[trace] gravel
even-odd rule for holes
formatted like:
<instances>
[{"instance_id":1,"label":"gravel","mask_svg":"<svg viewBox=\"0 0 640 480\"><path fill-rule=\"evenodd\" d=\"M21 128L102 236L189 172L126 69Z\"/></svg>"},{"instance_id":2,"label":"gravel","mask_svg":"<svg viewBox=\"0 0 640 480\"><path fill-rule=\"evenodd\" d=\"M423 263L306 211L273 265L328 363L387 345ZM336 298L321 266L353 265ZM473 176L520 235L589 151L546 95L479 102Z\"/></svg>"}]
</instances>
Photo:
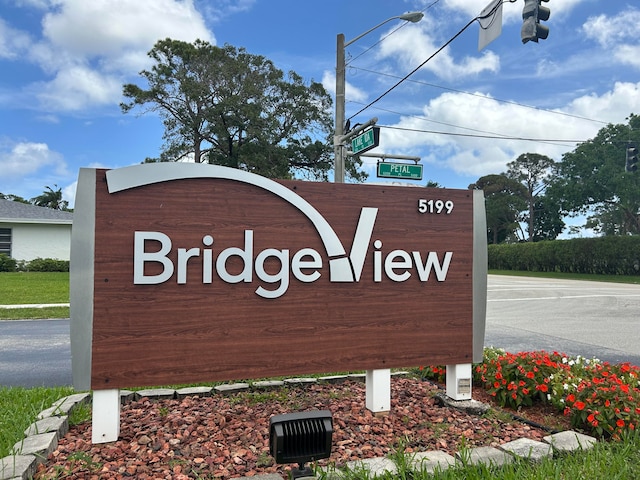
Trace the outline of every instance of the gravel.
<instances>
[{"instance_id":1,"label":"gravel","mask_svg":"<svg viewBox=\"0 0 640 480\"><path fill-rule=\"evenodd\" d=\"M321 465L334 464L339 467L349 461L384 456L400 448L408 452L439 450L453 455L463 447L496 446L519 438L542 439L548 432L521 422L511 421L508 416L492 414L481 416L471 415L455 409L438 405L434 398L437 386L414 378L393 378L391 385L391 411L386 415L375 415L365 408L365 384L351 379L335 384L292 385L278 388L204 397L191 396L183 399L153 401L144 397L123 406L121 414L121 434L118 442L91 445L91 422L73 426L44 464L39 466L36 479L60 478L95 479L154 479L231 478L269 473L286 474L292 465L276 465L269 453L269 417L279 414L316 409L329 409L333 417L333 447L330 459L319 461Z\"/></svg>"}]
</instances>

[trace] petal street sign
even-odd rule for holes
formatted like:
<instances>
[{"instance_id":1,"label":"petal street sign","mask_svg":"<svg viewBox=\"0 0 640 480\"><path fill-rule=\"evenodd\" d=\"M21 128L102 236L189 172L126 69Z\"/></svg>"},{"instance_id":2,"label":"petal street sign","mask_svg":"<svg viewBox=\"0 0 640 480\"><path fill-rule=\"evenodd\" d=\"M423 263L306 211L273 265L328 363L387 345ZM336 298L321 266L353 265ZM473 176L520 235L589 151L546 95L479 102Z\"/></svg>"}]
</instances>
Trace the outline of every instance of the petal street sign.
<instances>
[{"instance_id":1,"label":"petal street sign","mask_svg":"<svg viewBox=\"0 0 640 480\"><path fill-rule=\"evenodd\" d=\"M413 165L411 164L401 163L379 162L377 166L377 176L381 178L407 179L412 180L421 180L423 173L423 165L417 164Z\"/></svg>"}]
</instances>

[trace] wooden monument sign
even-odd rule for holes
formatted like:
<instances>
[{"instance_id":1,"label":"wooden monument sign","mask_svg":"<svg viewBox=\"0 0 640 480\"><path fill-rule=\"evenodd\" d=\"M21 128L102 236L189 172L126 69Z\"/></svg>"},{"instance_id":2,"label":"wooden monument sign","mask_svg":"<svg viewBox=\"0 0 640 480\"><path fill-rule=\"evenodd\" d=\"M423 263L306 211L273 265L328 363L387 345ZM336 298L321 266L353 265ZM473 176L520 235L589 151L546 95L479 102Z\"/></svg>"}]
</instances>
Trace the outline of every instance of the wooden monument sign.
<instances>
[{"instance_id":1,"label":"wooden monument sign","mask_svg":"<svg viewBox=\"0 0 640 480\"><path fill-rule=\"evenodd\" d=\"M115 170L81 169L72 234L71 299L73 371L75 388L97 390L363 369L383 369L431 364L466 364L482 359L486 270L486 237L482 191L285 181L275 181L235 169L201 164L144 164Z\"/></svg>"}]
</instances>

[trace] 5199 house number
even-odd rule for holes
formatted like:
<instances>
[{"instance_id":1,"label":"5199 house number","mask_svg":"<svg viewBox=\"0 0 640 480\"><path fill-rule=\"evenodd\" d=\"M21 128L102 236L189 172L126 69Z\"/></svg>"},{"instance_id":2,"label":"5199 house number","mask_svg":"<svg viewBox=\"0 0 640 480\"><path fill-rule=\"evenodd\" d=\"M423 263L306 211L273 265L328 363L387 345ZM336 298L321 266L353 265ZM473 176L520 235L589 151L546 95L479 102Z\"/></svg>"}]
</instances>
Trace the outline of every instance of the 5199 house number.
<instances>
[{"instance_id":1,"label":"5199 house number","mask_svg":"<svg viewBox=\"0 0 640 480\"><path fill-rule=\"evenodd\" d=\"M451 214L454 208L454 202L451 200L446 200L446 201L439 199L435 200L431 199L428 200L424 199L418 199L418 212L421 214Z\"/></svg>"}]
</instances>

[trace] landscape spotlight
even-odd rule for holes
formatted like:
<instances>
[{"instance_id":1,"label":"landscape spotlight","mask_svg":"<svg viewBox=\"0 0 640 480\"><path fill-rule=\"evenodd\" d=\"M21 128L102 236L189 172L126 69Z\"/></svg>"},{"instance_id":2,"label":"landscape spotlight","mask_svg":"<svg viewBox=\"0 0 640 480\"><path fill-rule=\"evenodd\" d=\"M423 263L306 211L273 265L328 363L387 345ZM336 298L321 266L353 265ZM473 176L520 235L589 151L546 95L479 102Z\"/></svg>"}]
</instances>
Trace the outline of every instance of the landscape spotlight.
<instances>
[{"instance_id":1,"label":"landscape spotlight","mask_svg":"<svg viewBox=\"0 0 640 480\"><path fill-rule=\"evenodd\" d=\"M270 418L270 453L278 464L297 463L299 467L291 472L293 479L310 478L315 478L313 472L310 467L304 466L308 462L329 457L331 452L333 427L331 411L326 410L311 411L277 415Z\"/></svg>"}]
</instances>

